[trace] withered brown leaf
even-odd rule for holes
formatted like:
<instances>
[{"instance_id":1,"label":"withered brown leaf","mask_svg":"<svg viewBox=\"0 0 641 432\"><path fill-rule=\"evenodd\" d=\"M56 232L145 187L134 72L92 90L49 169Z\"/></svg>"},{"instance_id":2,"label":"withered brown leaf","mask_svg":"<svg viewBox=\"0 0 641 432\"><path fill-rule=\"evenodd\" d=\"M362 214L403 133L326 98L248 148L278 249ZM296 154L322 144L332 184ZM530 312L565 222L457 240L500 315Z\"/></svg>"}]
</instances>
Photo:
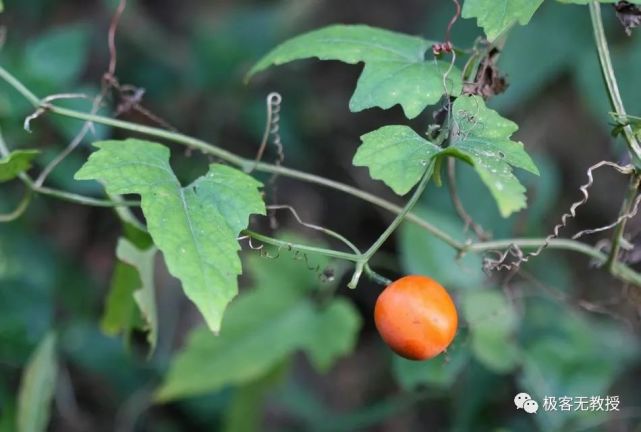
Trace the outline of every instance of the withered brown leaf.
<instances>
[{"instance_id":1,"label":"withered brown leaf","mask_svg":"<svg viewBox=\"0 0 641 432\"><path fill-rule=\"evenodd\" d=\"M638 27L641 23L641 8L638 6L627 1L620 1L614 5L616 15L620 22L623 26L627 35L631 37L632 29Z\"/></svg>"},{"instance_id":2,"label":"withered brown leaf","mask_svg":"<svg viewBox=\"0 0 641 432\"><path fill-rule=\"evenodd\" d=\"M488 52L487 56L481 61L473 81L468 83L464 83L463 94L479 95L486 99L503 92L507 89L508 83L504 75L502 75L496 65L496 61L500 52L496 47L492 47Z\"/></svg>"}]
</instances>

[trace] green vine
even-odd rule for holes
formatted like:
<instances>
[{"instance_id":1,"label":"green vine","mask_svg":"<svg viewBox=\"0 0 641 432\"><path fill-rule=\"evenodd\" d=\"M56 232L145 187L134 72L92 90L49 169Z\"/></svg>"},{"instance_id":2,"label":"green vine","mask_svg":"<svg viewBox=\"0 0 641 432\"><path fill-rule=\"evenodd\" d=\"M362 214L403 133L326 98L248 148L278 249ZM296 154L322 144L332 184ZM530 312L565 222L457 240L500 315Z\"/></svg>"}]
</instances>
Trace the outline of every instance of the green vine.
<instances>
[{"instance_id":1,"label":"green vine","mask_svg":"<svg viewBox=\"0 0 641 432\"><path fill-rule=\"evenodd\" d=\"M395 219L394 226L385 233L377 242L382 243L404 219L416 224L444 242L457 251L461 256L469 252L479 253L516 246L524 250L537 248L546 243L545 239L539 238L461 243L428 221L409 211L412 207L404 208L360 189L320 176L277 165L242 157L202 140L179 133L102 116L60 107L50 103L44 103L21 82L0 65L0 77L22 95L36 108L64 117L93 122L174 142L219 158L246 171L255 170L267 173L276 174L327 187L353 196L402 217ZM44 187L36 187L28 176L22 174L21 179L33 192L84 205L106 207L138 206L139 202L103 200ZM607 256L595 248L578 241L563 239L549 241L548 248L573 251L589 256L601 263L607 262ZM373 253L361 255L342 252L292 243L292 248L358 263L356 274L361 273L366 262ZM614 260L608 270L613 276L630 283L641 285L641 275L622 262ZM285 243L251 231L252 238L278 246ZM9 154L3 142L0 149L3 155ZM387 282L388 279L373 277L380 282ZM374 252L381 246L375 243L372 247ZM367 274L372 275L370 269ZM357 281L358 277L351 281Z\"/></svg>"}]
</instances>

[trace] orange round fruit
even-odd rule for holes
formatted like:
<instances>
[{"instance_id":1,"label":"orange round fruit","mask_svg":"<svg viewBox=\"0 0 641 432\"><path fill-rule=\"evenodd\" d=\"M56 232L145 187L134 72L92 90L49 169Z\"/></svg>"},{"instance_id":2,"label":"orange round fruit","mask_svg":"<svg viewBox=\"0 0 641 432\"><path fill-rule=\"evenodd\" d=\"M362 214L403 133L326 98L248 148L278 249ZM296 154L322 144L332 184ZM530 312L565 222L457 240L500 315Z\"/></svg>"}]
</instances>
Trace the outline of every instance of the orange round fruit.
<instances>
[{"instance_id":1,"label":"orange round fruit","mask_svg":"<svg viewBox=\"0 0 641 432\"><path fill-rule=\"evenodd\" d=\"M443 352L451 343L457 330L458 316L453 300L443 286L432 279L421 275L410 275L401 278L388 285L378 297L375 308L375 321L378 331L382 338L391 349L401 356L413 360L424 360L432 358Z\"/></svg>"}]
</instances>

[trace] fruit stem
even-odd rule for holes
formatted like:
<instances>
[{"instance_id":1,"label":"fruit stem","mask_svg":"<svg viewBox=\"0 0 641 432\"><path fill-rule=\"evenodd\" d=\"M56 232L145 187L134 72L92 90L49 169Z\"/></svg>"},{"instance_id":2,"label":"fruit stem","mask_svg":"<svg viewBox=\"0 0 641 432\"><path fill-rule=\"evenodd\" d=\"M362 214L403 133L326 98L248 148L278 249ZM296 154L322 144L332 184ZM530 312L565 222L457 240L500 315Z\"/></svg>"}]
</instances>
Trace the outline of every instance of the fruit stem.
<instances>
[{"instance_id":1,"label":"fruit stem","mask_svg":"<svg viewBox=\"0 0 641 432\"><path fill-rule=\"evenodd\" d=\"M372 280L377 283L381 285L386 286L392 283L392 280L388 279L371 269L369 265L368 264L364 266L364 268L365 274Z\"/></svg>"}]
</instances>

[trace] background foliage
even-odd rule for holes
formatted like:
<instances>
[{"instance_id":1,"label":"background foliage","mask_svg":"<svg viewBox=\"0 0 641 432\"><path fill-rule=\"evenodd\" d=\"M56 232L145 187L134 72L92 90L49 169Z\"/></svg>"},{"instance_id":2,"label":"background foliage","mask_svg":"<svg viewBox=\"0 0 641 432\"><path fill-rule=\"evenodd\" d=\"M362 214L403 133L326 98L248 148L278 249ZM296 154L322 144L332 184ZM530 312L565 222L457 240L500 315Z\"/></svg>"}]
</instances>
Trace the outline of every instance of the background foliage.
<instances>
[{"instance_id":1,"label":"background foliage","mask_svg":"<svg viewBox=\"0 0 641 432\"><path fill-rule=\"evenodd\" d=\"M0 227L0 431L37 430L51 410L50 430L68 431L433 430L632 430L639 425L641 354L638 348L640 294L590 267L585 257L550 250L526 265L522 274L509 280L486 277L477 254L456 261L454 250L415 226L406 223L371 263L389 277L410 273L423 273L441 281L453 294L463 317L462 329L447 355L425 363L408 362L392 354L377 337L370 317L380 286L363 280L356 291L347 290L343 266L310 255L307 259L283 250L275 260L248 249L240 255L246 269L240 281L241 295L224 316L229 330L216 339L159 260L155 273L148 269L156 254L143 234L122 224L113 212L36 197L22 219ZM255 153L264 128L264 96L275 89L283 95L281 125L287 165L323 174L401 202L383 183L370 180L368 169L351 166L361 136L387 123L424 127L433 113L420 111L429 102L409 100L389 110L372 109L358 91L368 89L365 72L352 96L361 69L332 62L298 62L258 75L245 85L244 76L260 57L286 38L333 23L362 23L440 41L453 11L449 2L403 0L399 2L277 1L130 1L118 35L118 79L145 88L145 105L180 130L212 141L250 159ZM513 171L528 190L528 209L503 219L492 196L472 168L462 164L458 172L459 195L474 218L497 237L544 236L577 196L588 166L601 159L619 160L624 153L609 136L608 110L586 7L545 1L526 27L516 26L510 33L498 64L509 80L509 90L488 103L521 126L514 138L524 142L542 176ZM0 18L8 30L0 61L39 95L63 92L95 92L107 65L106 32L115 2L27 0L10 4ZM359 245L368 245L390 222L389 215L338 193L280 177L275 197L296 207L303 219L345 233ZM31 107L3 83L0 87L0 125L9 147L24 150L15 160L0 163L46 165L77 132L80 122L53 117L38 121L30 135L21 126ZM521 390L536 395L620 395L625 413L608 417L581 413L524 415L513 408L512 397ZM625 104L631 114L641 114L637 79L641 61L641 36L627 37L609 8L603 11ZM615 219L625 181L614 174L603 173L570 231L599 226ZM418 206L430 221L461 241L467 238L446 190L431 184ZM72 178L90 154L93 137L51 174L48 185L82 193L100 195L101 185ZM213 161L171 146L174 179L184 186L204 175ZM469 47L481 31L474 20L459 20L452 33L455 44ZM282 231L312 243L321 241L284 212L277 219ZM0 188L0 212L13 210L22 196L22 185L12 182ZM126 138L122 132L96 125L96 139ZM91 102L76 99L61 104L89 111ZM489 2L467 1L464 16ZM504 215L519 207L518 198L506 199ZM155 324L144 311L154 304L161 319ZM504 23L480 23L497 35ZM125 119L144 123L150 120L134 113ZM327 283L323 270L331 268L336 277ZM640 226L633 219L628 228L635 236ZM117 298L132 298L143 311ZM524 23L528 17L517 14L510 19ZM155 302L149 296L149 285L155 285ZM29 378L18 392L21 374ZM139 328L159 328L145 335ZM108 291L113 284L126 292Z\"/></svg>"}]
</instances>

